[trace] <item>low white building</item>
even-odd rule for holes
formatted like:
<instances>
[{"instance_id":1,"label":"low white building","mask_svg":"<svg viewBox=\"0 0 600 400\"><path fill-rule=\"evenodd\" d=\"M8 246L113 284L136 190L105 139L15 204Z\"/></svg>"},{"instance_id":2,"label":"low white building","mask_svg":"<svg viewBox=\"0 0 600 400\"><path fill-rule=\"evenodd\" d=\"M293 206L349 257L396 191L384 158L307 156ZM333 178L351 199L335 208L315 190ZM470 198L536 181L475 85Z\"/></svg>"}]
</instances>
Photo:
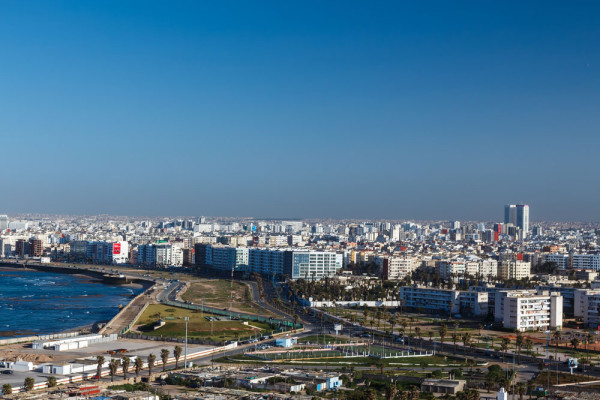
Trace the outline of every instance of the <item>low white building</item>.
<instances>
[{"instance_id":1,"label":"low white building","mask_svg":"<svg viewBox=\"0 0 600 400\"><path fill-rule=\"evenodd\" d=\"M444 315L449 313L479 316L484 316L488 314L488 292L463 291L444 289L439 289L416 286L409 286L400 288L400 297L405 308L418 312L426 312L440 314Z\"/></svg>"},{"instance_id":2,"label":"low white building","mask_svg":"<svg viewBox=\"0 0 600 400\"><path fill-rule=\"evenodd\" d=\"M560 293L555 292L538 295L529 294L513 293L509 292L504 301L503 325L505 328L514 329L521 331L535 330L542 331L550 329L562 329L563 299Z\"/></svg>"},{"instance_id":3,"label":"low white building","mask_svg":"<svg viewBox=\"0 0 600 400\"><path fill-rule=\"evenodd\" d=\"M37 340L32 343L32 349L46 349L58 351L64 351L78 349L87 347L92 344L110 342L118 340L117 334L104 335L98 334L93 334L89 335L85 335L53 340Z\"/></svg>"}]
</instances>

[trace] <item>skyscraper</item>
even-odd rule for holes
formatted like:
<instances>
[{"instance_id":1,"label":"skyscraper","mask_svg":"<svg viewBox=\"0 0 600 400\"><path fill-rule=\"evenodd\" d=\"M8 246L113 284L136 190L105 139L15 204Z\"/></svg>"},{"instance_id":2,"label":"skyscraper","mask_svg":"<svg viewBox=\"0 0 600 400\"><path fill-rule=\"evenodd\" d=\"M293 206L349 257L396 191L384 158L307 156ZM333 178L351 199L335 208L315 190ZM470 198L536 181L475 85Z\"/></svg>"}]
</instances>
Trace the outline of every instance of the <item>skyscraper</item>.
<instances>
[{"instance_id":1,"label":"skyscraper","mask_svg":"<svg viewBox=\"0 0 600 400\"><path fill-rule=\"evenodd\" d=\"M505 224L511 224L516 225L517 219L516 206L512 204L508 205L505 205L504 225Z\"/></svg>"},{"instance_id":2,"label":"skyscraper","mask_svg":"<svg viewBox=\"0 0 600 400\"><path fill-rule=\"evenodd\" d=\"M528 235L529 229L529 206L525 204L520 204L516 206L516 226L521 229L524 239Z\"/></svg>"},{"instance_id":3,"label":"skyscraper","mask_svg":"<svg viewBox=\"0 0 600 400\"><path fill-rule=\"evenodd\" d=\"M7 215L0 215L0 231L6 230L8 228L9 220L9 219Z\"/></svg>"}]
</instances>

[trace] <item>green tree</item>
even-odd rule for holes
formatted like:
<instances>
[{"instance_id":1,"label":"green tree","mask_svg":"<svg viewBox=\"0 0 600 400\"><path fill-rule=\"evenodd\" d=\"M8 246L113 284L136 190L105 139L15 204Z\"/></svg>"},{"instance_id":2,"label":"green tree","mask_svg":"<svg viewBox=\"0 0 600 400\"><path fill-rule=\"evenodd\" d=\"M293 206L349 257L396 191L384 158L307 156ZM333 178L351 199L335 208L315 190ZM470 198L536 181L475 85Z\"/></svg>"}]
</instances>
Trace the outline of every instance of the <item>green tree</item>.
<instances>
[{"instance_id":1,"label":"green tree","mask_svg":"<svg viewBox=\"0 0 600 400\"><path fill-rule=\"evenodd\" d=\"M173 354L176 361L176 365L175 367L177 370L178 366L178 363L182 353L182 349L181 347L177 345L173 350Z\"/></svg>"},{"instance_id":2,"label":"green tree","mask_svg":"<svg viewBox=\"0 0 600 400\"><path fill-rule=\"evenodd\" d=\"M458 335L456 333L452 333L451 337L454 345L454 352L456 355L457 349Z\"/></svg>"},{"instance_id":3,"label":"green tree","mask_svg":"<svg viewBox=\"0 0 600 400\"><path fill-rule=\"evenodd\" d=\"M101 378L101 376L102 368L105 362L105 357L101 355L99 355L96 360L97 362L97 378L99 382Z\"/></svg>"},{"instance_id":4,"label":"green tree","mask_svg":"<svg viewBox=\"0 0 600 400\"><path fill-rule=\"evenodd\" d=\"M24 387L25 391L32 391L34 387L35 383L34 378L30 377L26 377L24 381Z\"/></svg>"},{"instance_id":5,"label":"green tree","mask_svg":"<svg viewBox=\"0 0 600 400\"><path fill-rule=\"evenodd\" d=\"M505 356L507 352L510 341L510 339L505 337L503 337L501 343L501 349L503 352L503 356L502 360L503 364L505 360Z\"/></svg>"},{"instance_id":6,"label":"green tree","mask_svg":"<svg viewBox=\"0 0 600 400\"><path fill-rule=\"evenodd\" d=\"M47 386L48 388L52 388L57 386L57 381L56 377L53 376L49 376L47 379Z\"/></svg>"},{"instance_id":7,"label":"green tree","mask_svg":"<svg viewBox=\"0 0 600 400\"><path fill-rule=\"evenodd\" d=\"M294 314L293 317L293 330L294 332L297 328L298 320L299 320L299 316L298 314Z\"/></svg>"},{"instance_id":8,"label":"green tree","mask_svg":"<svg viewBox=\"0 0 600 400\"><path fill-rule=\"evenodd\" d=\"M395 400L396 398L397 393L397 389L395 385L393 384L388 384L386 387L386 400Z\"/></svg>"},{"instance_id":9,"label":"green tree","mask_svg":"<svg viewBox=\"0 0 600 400\"><path fill-rule=\"evenodd\" d=\"M443 350L444 339L446 336L448 332L447 327L445 324L441 324L438 332L440 336L441 347Z\"/></svg>"},{"instance_id":10,"label":"green tree","mask_svg":"<svg viewBox=\"0 0 600 400\"><path fill-rule=\"evenodd\" d=\"M574 349L576 351L578 347L580 344L580 340L577 338L573 338L570 342L570 343Z\"/></svg>"},{"instance_id":11,"label":"green tree","mask_svg":"<svg viewBox=\"0 0 600 400\"><path fill-rule=\"evenodd\" d=\"M464 347L464 352L466 355L466 350L469 345L471 340L471 336L469 332L466 332L462 337L462 339Z\"/></svg>"},{"instance_id":12,"label":"green tree","mask_svg":"<svg viewBox=\"0 0 600 400\"><path fill-rule=\"evenodd\" d=\"M12 386L9 384L3 384L2 389L2 394L4 395L8 395L12 394Z\"/></svg>"},{"instance_id":13,"label":"green tree","mask_svg":"<svg viewBox=\"0 0 600 400\"><path fill-rule=\"evenodd\" d=\"M109 371L111 378L111 382L114 382L114 377L120 365L121 364L120 359L111 359L111 361L109 363Z\"/></svg>"},{"instance_id":14,"label":"green tree","mask_svg":"<svg viewBox=\"0 0 600 400\"><path fill-rule=\"evenodd\" d=\"M515 385L515 389L516 391L519 395L519 400L523 400L523 396L526 392L526 386L523 382L519 382Z\"/></svg>"},{"instance_id":15,"label":"green tree","mask_svg":"<svg viewBox=\"0 0 600 400\"><path fill-rule=\"evenodd\" d=\"M168 349L161 349L160 354L161 359L162 363L162 367L163 373L166 369L167 361L169 357L170 353L169 353Z\"/></svg>"},{"instance_id":16,"label":"green tree","mask_svg":"<svg viewBox=\"0 0 600 400\"><path fill-rule=\"evenodd\" d=\"M124 380L128 379L127 378L127 375L131 361L129 357L125 356L126 357L123 357L121 361L122 369Z\"/></svg>"},{"instance_id":17,"label":"green tree","mask_svg":"<svg viewBox=\"0 0 600 400\"><path fill-rule=\"evenodd\" d=\"M521 359L520 357L521 351L521 350L524 344L524 337L522 333L521 332L517 332L517 334L515 344L517 348L518 360L519 364Z\"/></svg>"},{"instance_id":18,"label":"green tree","mask_svg":"<svg viewBox=\"0 0 600 400\"><path fill-rule=\"evenodd\" d=\"M152 372L152 367L153 369L156 359L156 357L153 353L149 354L147 359L148 365L148 375L151 376Z\"/></svg>"},{"instance_id":19,"label":"green tree","mask_svg":"<svg viewBox=\"0 0 600 400\"><path fill-rule=\"evenodd\" d=\"M143 368L143 361L140 357L136 357L136 358L134 361L134 366L136 377L139 377L139 375L141 371Z\"/></svg>"}]
</instances>

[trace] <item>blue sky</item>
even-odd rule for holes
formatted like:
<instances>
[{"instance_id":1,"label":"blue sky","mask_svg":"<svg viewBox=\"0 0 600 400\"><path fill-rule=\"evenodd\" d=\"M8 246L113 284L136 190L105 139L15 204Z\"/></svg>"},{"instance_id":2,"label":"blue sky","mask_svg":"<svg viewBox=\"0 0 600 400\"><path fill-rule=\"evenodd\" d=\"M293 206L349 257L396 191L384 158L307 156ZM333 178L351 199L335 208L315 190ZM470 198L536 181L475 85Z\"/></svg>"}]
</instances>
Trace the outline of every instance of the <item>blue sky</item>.
<instances>
[{"instance_id":1,"label":"blue sky","mask_svg":"<svg viewBox=\"0 0 600 400\"><path fill-rule=\"evenodd\" d=\"M281 2L24 1L0 3L0 133L4 167L0 171L4 195L0 199L0 212L103 213L126 215L198 215L501 220L504 202L529 202L533 220L598 220L597 154L600 143L600 3L594 1L422 2Z\"/></svg>"}]
</instances>

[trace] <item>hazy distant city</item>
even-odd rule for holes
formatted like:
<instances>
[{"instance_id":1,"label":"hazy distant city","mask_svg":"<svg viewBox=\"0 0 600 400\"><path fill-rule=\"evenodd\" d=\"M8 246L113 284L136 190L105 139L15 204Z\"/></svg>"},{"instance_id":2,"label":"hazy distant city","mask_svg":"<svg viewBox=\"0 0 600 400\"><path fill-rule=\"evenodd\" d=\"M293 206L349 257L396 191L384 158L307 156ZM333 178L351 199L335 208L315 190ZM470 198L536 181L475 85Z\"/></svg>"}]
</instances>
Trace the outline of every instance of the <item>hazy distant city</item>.
<instances>
[{"instance_id":1,"label":"hazy distant city","mask_svg":"<svg viewBox=\"0 0 600 400\"><path fill-rule=\"evenodd\" d=\"M0 398L10 400L413 400L599 400L600 391L600 188L595 179L600 141L600 1L546 2L256 1L123 0L0 1L0 46L3 56L0 77L1 186L0 205Z\"/></svg>"}]
</instances>

